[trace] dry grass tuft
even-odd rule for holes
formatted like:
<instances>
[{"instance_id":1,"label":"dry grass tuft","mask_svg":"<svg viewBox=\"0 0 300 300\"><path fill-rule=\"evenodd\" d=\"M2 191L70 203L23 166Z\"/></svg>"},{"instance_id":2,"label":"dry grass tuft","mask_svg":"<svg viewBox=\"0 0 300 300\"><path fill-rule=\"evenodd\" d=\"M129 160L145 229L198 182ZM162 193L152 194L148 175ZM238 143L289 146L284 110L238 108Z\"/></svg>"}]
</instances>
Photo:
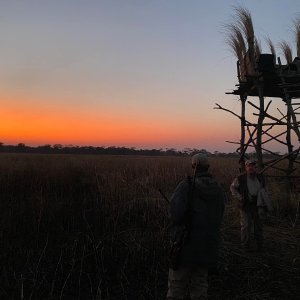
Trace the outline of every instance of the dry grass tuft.
<instances>
[{"instance_id":1,"label":"dry grass tuft","mask_svg":"<svg viewBox=\"0 0 300 300\"><path fill-rule=\"evenodd\" d=\"M295 19L294 24L295 36L297 53L297 57L300 57L300 17L299 17Z\"/></svg>"},{"instance_id":2,"label":"dry grass tuft","mask_svg":"<svg viewBox=\"0 0 300 300\"><path fill-rule=\"evenodd\" d=\"M288 64L292 63L293 58L292 57L292 51L291 47L287 42L283 41L284 42L279 43L279 48L280 46L281 50L283 53L287 63Z\"/></svg>"},{"instance_id":3,"label":"dry grass tuft","mask_svg":"<svg viewBox=\"0 0 300 300\"><path fill-rule=\"evenodd\" d=\"M252 19L251 14L249 10L241 6L237 7L235 7L235 11L238 18L238 19L237 23L239 28L241 29L245 36L247 41L249 42L252 39L254 39L254 31Z\"/></svg>"},{"instance_id":4,"label":"dry grass tuft","mask_svg":"<svg viewBox=\"0 0 300 300\"><path fill-rule=\"evenodd\" d=\"M268 36L266 39L266 42L268 46L271 53L272 54L276 57L276 52L275 47L272 41Z\"/></svg>"}]
</instances>

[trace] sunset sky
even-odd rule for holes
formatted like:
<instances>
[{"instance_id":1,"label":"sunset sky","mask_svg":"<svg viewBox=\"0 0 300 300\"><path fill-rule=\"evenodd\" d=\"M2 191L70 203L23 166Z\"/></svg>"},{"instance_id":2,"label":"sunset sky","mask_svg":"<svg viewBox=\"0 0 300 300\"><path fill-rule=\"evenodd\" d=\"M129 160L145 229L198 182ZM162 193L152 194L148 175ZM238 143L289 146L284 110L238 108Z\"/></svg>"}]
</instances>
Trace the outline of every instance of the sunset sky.
<instances>
[{"instance_id":1,"label":"sunset sky","mask_svg":"<svg viewBox=\"0 0 300 300\"><path fill-rule=\"evenodd\" d=\"M256 35L260 38L263 52L269 52L263 39L268 35L275 45L284 40L291 44L296 55L292 26L294 18L300 14L300 0L260 0L232 1L212 0L208 1L192 0L52 0L0 1L0 33L1 37L0 56L0 141L6 144L24 143L28 145L60 144L67 145L121 146L143 148L204 148L210 151L233 151L237 147L224 141L239 141L239 121L224 111L214 110L215 102L239 114L240 105L237 97L224 94L232 90L237 82L236 71L236 60L225 43L224 25L232 20L233 6L243 4L252 14Z\"/></svg>"}]
</instances>

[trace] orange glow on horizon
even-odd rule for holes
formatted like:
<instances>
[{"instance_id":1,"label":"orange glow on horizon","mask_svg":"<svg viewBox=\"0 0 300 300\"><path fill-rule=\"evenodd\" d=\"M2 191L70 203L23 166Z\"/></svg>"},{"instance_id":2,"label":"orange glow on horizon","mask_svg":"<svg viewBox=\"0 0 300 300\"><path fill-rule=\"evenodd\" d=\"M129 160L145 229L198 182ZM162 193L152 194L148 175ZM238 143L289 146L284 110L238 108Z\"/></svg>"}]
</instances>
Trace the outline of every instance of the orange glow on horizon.
<instances>
[{"instance_id":1,"label":"orange glow on horizon","mask_svg":"<svg viewBox=\"0 0 300 300\"><path fill-rule=\"evenodd\" d=\"M184 147L195 147L189 145L209 144L214 146L214 140L223 138L227 134L222 133L215 123L209 124L205 129L201 129L201 125L195 129L195 122L190 124L176 122L176 120L169 119L159 120L153 120L148 117L140 117L130 118L114 111L114 115L108 112L98 112L90 113L73 110L66 111L66 109L60 111L53 109L38 107L10 106L7 105L0 110L1 123L0 128L1 142L8 144L16 144L20 142L31 145L60 144L66 145L71 144L75 145L112 146L143 145L147 147L154 145L161 145L162 148L171 145L181 145Z\"/></svg>"}]
</instances>

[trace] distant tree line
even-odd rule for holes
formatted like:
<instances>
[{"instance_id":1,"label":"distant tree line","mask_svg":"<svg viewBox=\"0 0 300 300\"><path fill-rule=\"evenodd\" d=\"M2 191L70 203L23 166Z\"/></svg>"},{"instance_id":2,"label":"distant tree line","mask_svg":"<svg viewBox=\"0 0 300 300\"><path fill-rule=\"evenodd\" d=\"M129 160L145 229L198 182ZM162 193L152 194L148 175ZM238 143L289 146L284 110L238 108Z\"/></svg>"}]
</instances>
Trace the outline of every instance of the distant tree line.
<instances>
[{"instance_id":1,"label":"distant tree line","mask_svg":"<svg viewBox=\"0 0 300 300\"><path fill-rule=\"evenodd\" d=\"M56 144L52 145L48 144L34 147L23 144L25 143L20 143L16 145L6 145L0 142L0 153L29 153L52 154L87 154L104 155L102 154L111 155L137 155L160 156L190 156L197 153L204 153L209 156L226 157L237 157L240 155L236 152L227 153L216 151L210 152L205 149L189 148L185 148L182 150L178 150L174 148L158 149L138 149L134 147L120 147L112 146L106 147L84 146L66 145ZM270 156L266 152L263 156Z\"/></svg>"}]
</instances>

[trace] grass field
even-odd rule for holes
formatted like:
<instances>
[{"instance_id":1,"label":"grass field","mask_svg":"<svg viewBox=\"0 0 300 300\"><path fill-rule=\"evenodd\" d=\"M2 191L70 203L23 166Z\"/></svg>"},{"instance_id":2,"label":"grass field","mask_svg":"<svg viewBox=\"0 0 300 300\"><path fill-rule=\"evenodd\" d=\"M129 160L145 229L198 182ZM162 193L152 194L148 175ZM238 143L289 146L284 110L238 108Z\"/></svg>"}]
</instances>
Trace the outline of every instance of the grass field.
<instances>
[{"instance_id":1,"label":"grass field","mask_svg":"<svg viewBox=\"0 0 300 300\"><path fill-rule=\"evenodd\" d=\"M57 155L0 154L1 252L0 299L160 299L164 299L167 285L169 234L167 213L169 204L159 195L158 189L162 189L165 193L169 197L180 180L191 174L190 157L160 157ZM297 194L286 195L284 183L272 180L269 184L274 200L276 210L266 225L266 254L245 256L239 248L239 225L238 212L230 198L226 208L223 230L222 269L219 275L210 276L209 299L296 299L300 293L299 283L300 281L299 228L293 229L291 225L294 220L297 202ZM224 186L227 191L232 180L239 173L236 160L223 158L211 158L211 172Z\"/></svg>"}]
</instances>

